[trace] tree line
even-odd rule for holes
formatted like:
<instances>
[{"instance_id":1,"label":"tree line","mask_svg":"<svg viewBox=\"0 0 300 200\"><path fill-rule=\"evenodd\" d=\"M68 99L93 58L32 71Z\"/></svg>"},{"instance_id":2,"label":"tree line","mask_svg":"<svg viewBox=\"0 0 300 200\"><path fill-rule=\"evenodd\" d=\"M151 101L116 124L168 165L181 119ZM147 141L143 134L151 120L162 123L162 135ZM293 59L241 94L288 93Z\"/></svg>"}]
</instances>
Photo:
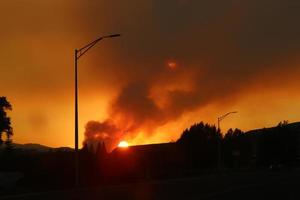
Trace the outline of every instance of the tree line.
<instances>
[{"instance_id":1,"label":"tree line","mask_svg":"<svg viewBox=\"0 0 300 200\"><path fill-rule=\"evenodd\" d=\"M111 182L125 181L126 182L139 179L189 176L193 176L200 173L213 172L220 170L269 168L271 166L292 166L297 164L297 157L299 153L300 123L296 124L289 124L286 120L279 123L276 127L268 128L245 132L239 129L230 129L224 134L213 125L202 122L194 124L182 132L180 138L175 142L150 146L151 148L141 146L141 151L123 151L115 151L108 153L103 142L99 142L98 147L96 152L91 152L86 145L80 151L80 180L83 185L87 185ZM70 187L74 182L74 151L50 150L46 152L22 151L15 149L11 149L11 151L1 152L0 157L1 162L0 171L19 171L25 174L21 184L25 186L32 185L33 188L46 186L47 187ZM0 97L0 144L4 143L11 144L13 132L10 118L7 113L13 108L5 97ZM4 141L3 135L7 136Z\"/></svg>"},{"instance_id":2,"label":"tree line","mask_svg":"<svg viewBox=\"0 0 300 200\"><path fill-rule=\"evenodd\" d=\"M177 143L183 146L187 158L193 168L197 168L216 167L221 156L221 162L224 168L252 167L256 166L261 167L273 165L290 165L297 161L296 160L298 155L300 134L300 123L295 128L286 121L280 122L276 127L275 127L245 132L239 129L230 129L223 135L214 125L206 124L202 122L193 125L188 129L183 132ZM219 150L221 151L221 155L218 155Z\"/></svg>"},{"instance_id":3,"label":"tree line","mask_svg":"<svg viewBox=\"0 0 300 200\"><path fill-rule=\"evenodd\" d=\"M0 99L0 145L4 143L9 144L11 143L11 138L13 134L13 130L11 124L11 120L8 116L7 112L12 110L12 106L5 96L1 96ZM5 134L6 136L6 140L3 140L2 135Z\"/></svg>"}]
</instances>

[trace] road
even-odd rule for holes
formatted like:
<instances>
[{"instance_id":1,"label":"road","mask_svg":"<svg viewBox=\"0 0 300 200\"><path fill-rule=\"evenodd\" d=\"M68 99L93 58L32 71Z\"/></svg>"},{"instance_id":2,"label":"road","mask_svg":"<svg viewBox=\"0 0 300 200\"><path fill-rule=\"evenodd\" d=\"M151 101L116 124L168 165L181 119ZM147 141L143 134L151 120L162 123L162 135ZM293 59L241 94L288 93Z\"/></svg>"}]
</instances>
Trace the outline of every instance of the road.
<instances>
[{"instance_id":1,"label":"road","mask_svg":"<svg viewBox=\"0 0 300 200\"><path fill-rule=\"evenodd\" d=\"M247 200L268 199L292 200L300 199L299 182L300 174L299 170L294 171L272 172L267 171L251 172L241 172L204 175L199 177L152 181L148 181L132 184L127 184L115 186L106 186L90 188L84 188L76 190L50 191L52 192L24 194L20 195L4 196L0 197L0 199L7 200L34 200L38 199L49 200L69 200L67 199L76 200L86 199L91 200L106 199L139 200L143 199L147 200L152 199L170 199L174 200L179 199L211 199L215 200L222 199L228 199L232 200L239 199Z\"/></svg>"}]
</instances>

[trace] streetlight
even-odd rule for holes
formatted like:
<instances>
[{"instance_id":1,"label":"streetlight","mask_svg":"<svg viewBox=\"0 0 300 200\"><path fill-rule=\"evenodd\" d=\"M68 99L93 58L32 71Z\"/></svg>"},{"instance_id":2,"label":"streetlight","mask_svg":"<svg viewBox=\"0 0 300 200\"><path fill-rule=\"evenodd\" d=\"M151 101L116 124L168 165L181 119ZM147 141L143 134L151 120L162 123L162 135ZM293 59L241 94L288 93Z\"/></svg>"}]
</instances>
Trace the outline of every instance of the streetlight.
<instances>
[{"instance_id":1,"label":"streetlight","mask_svg":"<svg viewBox=\"0 0 300 200\"><path fill-rule=\"evenodd\" d=\"M103 36L91 42L79 49L75 49L75 186L78 187L79 185L79 164L78 145L78 83L77 79L78 75L77 70L77 63L78 59L82 56L95 45L101 40L104 39L109 38L118 37L121 35L119 34L111 34L113 35L109 35Z\"/></svg>"},{"instance_id":2,"label":"streetlight","mask_svg":"<svg viewBox=\"0 0 300 200\"><path fill-rule=\"evenodd\" d=\"M217 127L219 131L220 129L220 122L228 116L228 115L237 113L237 111L232 111L234 112L229 112L219 117L218 118L218 127Z\"/></svg>"},{"instance_id":3,"label":"streetlight","mask_svg":"<svg viewBox=\"0 0 300 200\"><path fill-rule=\"evenodd\" d=\"M222 158L221 151L221 139L220 137L218 144L218 168L220 172L221 169ZM228 116L228 115L237 113L237 111L231 111L233 112L229 112L219 117L218 118L218 123L217 128L218 132L222 133L221 132L220 127L220 122Z\"/></svg>"}]
</instances>

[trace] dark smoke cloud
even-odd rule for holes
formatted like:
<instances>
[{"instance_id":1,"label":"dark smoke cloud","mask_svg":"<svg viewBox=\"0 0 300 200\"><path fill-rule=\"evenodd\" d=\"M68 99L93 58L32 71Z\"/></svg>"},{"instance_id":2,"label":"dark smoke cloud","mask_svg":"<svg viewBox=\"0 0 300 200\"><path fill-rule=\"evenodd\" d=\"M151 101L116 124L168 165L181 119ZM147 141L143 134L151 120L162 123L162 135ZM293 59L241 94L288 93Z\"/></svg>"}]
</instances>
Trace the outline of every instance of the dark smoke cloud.
<instances>
[{"instance_id":1,"label":"dark smoke cloud","mask_svg":"<svg viewBox=\"0 0 300 200\"><path fill-rule=\"evenodd\" d=\"M93 145L99 141L103 141L109 147L117 145L117 143L123 132L114 125L112 121L108 120L107 120L103 122L94 121L90 121L86 124L85 129L85 139L83 143L83 145Z\"/></svg>"},{"instance_id":2,"label":"dark smoke cloud","mask_svg":"<svg viewBox=\"0 0 300 200\"><path fill-rule=\"evenodd\" d=\"M260 74L268 72L271 76L273 71L280 71L281 67L278 63L286 63L298 56L300 48L300 26L297 26L300 15L300 2L291 0L251 0L241 1L233 0L229 1L195 0L170 0L136 1L119 5L113 3L105 5L117 14L107 28L120 30L120 28L125 32L121 42L114 46L114 59L110 65L114 66L111 70L111 74L118 74L118 78L123 81L121 91L111 104L109 112L117 133L120 129L124 135L134 137L140 131L149 134L158 127L177 119L185 113L192 111L213 102L218 102L227 97L243 92L243 88ZM88 29L101 28L96 23L97 19L102 17L95 12L95 17L90 19ZM168 59L176 60L179 68L172 70L165 66ZM298 72L295 64L287 70ZM92 9L102 8L96 2ZM115 137L116 133L112 130L110 137ZM87 129L91 135L100 131L93 132ZM97 66L97 59L94 64Z\"/></svg>"},{"instance_id":3,"label":"dark smoke cloud","mask_svg":"<svg viewBox=\"0 0 300 200\"><path fill-rule=\"evenodd\" d=\"M126 131L132 132L142 127L151 127L150 124L160 121L164 118L164 114L162 109L158 107L154 101L150 96L150 86L145 83L141 82L135 82L131 83L124 88L116 99L111 106L111 115L114 119L118 120L118 124L122 126Z\"/></svg>"}]
</instances>

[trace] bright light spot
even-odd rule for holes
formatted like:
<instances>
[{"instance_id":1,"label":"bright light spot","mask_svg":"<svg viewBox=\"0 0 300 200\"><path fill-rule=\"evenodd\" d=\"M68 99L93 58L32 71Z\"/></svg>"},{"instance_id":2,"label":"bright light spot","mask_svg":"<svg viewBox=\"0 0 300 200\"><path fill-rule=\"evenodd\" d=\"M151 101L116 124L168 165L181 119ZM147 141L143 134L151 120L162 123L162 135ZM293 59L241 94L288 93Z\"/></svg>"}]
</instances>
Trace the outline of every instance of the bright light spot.
<instances>
[{"instance_id":1,"label":"bright light spot","mask_svg":"<svg viewBox=\"0 0 300 200\"><path fill-rule=\"evenodd\" d=\"M170 59L166 60L166 64L165 62L167 68L171 70L175 70L179 67L177 61L174 59Z\"/></svg>"},{"instance_id":2,"label":"bright light spot","mask_svg":"<svg viewBox=\"0 0 300 200\"><path fill-rule=\"evenodd\" d=\"M127 147L130 145L125 141L121 141L118 145L118 147L123 147L121 148Z\"/></svg>"},{"instance_id":3,"label":"bright light spot","mask_svg":"<svg viewBox=\"0 0 300 200\"><path fill-rule=\"evenodd\" d=\"M167 63L168 67L168 68L172 69L176 69L177 67L177 63L173 61L171 61Z\"/></svg>"}]
</instances>

